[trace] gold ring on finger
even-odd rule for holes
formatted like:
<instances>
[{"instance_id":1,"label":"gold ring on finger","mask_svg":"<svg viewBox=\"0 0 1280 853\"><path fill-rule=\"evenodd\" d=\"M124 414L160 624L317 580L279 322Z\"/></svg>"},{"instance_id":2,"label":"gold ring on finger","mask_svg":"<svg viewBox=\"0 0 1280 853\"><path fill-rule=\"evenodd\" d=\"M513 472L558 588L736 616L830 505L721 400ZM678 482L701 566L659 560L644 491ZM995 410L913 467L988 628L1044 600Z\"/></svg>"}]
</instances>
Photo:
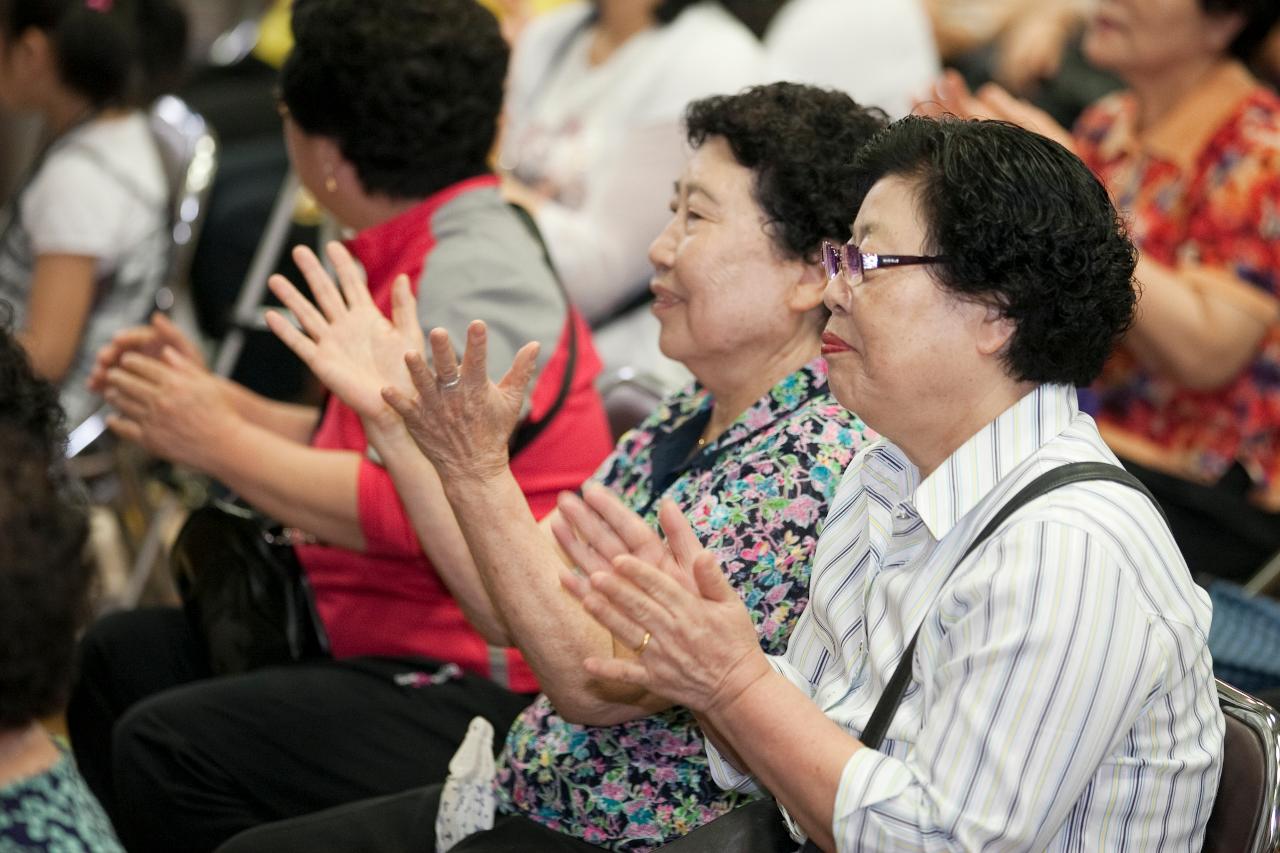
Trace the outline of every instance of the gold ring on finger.
<instances>
[{"instance_id":1,"label":"gold ring on finger","mask_svg":"<svg viewBox=\"0 0 1280 853\"><path fill-rule=\"evenodd\" d=\"M646 630L643 638L639 645L634 649L634 653L638 656L644 652L650 642L652 636L651 632Z\"/></svg>"}]
</instances>

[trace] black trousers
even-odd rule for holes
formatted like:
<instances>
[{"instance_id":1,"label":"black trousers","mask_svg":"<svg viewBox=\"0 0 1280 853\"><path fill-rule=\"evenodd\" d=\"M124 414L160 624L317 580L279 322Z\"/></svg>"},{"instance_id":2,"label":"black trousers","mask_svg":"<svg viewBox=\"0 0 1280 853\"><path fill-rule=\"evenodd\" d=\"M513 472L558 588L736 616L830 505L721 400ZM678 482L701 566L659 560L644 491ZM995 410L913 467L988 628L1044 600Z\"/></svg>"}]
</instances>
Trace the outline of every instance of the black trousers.
<instances>
[{"instance_id":1,"label":"black trousers","mask_svg":"<svg viewBox=\"0 0 1280 853\"><path fill-rule=\"evenodd\" d=\"M467 675L432 684L428 679L441 665L426 659L362 658L271 668L233 677L210 678L204 653L180 611L164 608L115 614L93 626L82 641L82 664L67 718L75 755L130 851L207 851L245 829L346 803L440 782L473 716L487 717L501 737L533 697L510 692L485 679Z\"/></svg>"},{"instance_id":2,"label":"black trousers","mask_svg":"<svg viewBox=\"0 0 1280 853\"><path fill-rule=\"evenodd\" d=\"M435 850L435 820L443 785L429 787L331 809L315 814L254 829L237 836L218 849L217 853L371 853L422 853ZM739 808L660 849L690 853L783 853L800 847L789 836L773 800L766 799ZM453 853L589 853L605 849L549 829L525 817L499 815L492 829L470 836L452 848Z\"/></svg>"}]
</instances>

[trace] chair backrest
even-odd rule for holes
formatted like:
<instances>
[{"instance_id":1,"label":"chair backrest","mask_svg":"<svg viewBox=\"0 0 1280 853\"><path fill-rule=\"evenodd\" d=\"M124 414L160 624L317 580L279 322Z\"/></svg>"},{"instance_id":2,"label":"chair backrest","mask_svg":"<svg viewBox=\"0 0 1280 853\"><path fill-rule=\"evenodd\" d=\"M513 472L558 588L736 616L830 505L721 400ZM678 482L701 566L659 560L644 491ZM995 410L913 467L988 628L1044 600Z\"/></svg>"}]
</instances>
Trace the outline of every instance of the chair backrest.
<instances>
[{"instance_id":1,"label":"chair backrest","mask_svg":"<svg viewBox=\"0 0 1280 853\"><path fill-rule=\"evenodd\" d=\"M199 340L188 276L197 237L206 214L208 197L217 164L217 145L215 137L203 118L175 96L166 95L156 99L149 112L149 124L154 137L170 191L169 225L170 231L169 255L165 274L154 300L156 308L169 314L179 326L195 340ZM105 416L107 409L105 404L70 431L67 457L76 457L106 431Z\"/></svg>"},{"instance_id":2,"label":"chair backrest","mask_svg":"<svg viewBox=\"0 0 1280 853\"><path fill-rule=\"evenodd\" d=\"M1280 765L1280 713L1263 702L1218 680L1218 697L1226 723L1221 781L1207 828L1203 850L1207 853L1261 853L1280 850L1280 794L1278 772Z\"/></svg>"},{"instance_id":3,"label":"chair backrest","mask_svg":"<svg viewBox=\"0 0 1280 853\"><path fill-rule=\"evenodd\" d=\"M661 383L655 378L631 368L622 368L602 378L597 383L610 425L611 433L615 441L623 434L637 425L655 409L664 396Z\"/></svg>"}]
</instances>

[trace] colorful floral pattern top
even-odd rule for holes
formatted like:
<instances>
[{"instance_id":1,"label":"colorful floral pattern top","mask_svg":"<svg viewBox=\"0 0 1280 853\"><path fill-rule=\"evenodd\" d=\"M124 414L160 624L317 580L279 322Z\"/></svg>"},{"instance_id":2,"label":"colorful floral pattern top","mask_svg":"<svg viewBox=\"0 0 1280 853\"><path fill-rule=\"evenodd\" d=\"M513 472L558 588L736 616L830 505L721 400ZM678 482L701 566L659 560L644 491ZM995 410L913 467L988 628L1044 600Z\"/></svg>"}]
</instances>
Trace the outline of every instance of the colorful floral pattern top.
<instances>
[{"instance_id":1,"label":"colorful floral pattern top","mask_svg":"<svg viewBox=\"0 0 1280 853\"><path fill-rule=\"evenodd\" d=\"M825 360L817 359L781 382L746 412L714 443L696 453L696 443L711 413L710 395L695 385L668 398L640 427L624 436L595 477L655 526L659 499L669 496L681 506L703 544L718 554L729 578L750 609L766 653L780 654L806 602L811 560L828 503L851 457L875 435L835 401L828 390ZM701 733L690 712L681 708L611 727L585 727L563 721L544 694L518 718L509 732L497 779L499 811L524 815L553 829L617 851L646 851L719 816L746 799L743 795L722 791L711 778Z\"/></svg>"},{"instance_id":2,"label":"colorful floral pattern top","mask_svg":"<svg viewBox=\"0 0 1280 853\"><path fill-rule=\"evenodd\" d=\"M124 853L108 818L79 773L69 753L63 749L61 758L46 772L17 781L0 789L0 853Z\"/></svg>"},{"instance_id":3,"label":"colorful floral pattern top","mask_svg":"<svg viewBox=\"0 0 1280 853\"><path fill-rule=\"evenodd\" d=\"M1234 301L1242 309L1274 321L1252 362L1234 380L1213 391L1192 391L1146 369L1123 348L1109 362L1097 387L1099 425L1117 453L1193 480L1212 483L1238 460L1257 485L1280 499L1280 323L1280 213L1280 99L1235 62L1224 62L1193 90L1171 114L1149 129L1135 134L1136 103L1128 92L1110 96L1086 111L1075 128L1076 149L1109 190L1128 220L1133 240L1147 258L1176 269L1194 285ZM1260 492L1263 504L1274 503Z\"/></svg>"}]
</instances>

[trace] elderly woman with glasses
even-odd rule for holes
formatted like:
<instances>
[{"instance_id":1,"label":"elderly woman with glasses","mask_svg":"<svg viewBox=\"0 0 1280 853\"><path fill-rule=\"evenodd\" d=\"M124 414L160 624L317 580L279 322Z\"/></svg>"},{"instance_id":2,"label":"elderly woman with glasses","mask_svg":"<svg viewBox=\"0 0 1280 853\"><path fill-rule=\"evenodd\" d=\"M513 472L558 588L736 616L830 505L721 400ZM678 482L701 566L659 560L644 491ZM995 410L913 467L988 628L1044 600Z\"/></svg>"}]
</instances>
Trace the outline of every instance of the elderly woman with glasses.
<instances>
[{"instance_id":1,"label":"elderly woman with glasses","mask_svg":"<svg viewBox=\"0 0 1280 853\"><path fill-rule=\"evenodd\" d=\"M423 535L432 526L427 503L447 501L472 559L476 609L505 629L491 641L516 644L534 668L544 691L506 733L495 783L497 824L463 842L459 850L649 850L719 816L752 796L717 789L703 754L703 734L688 711L662 695L591 677L580 668L584 655L643 655L643 642L616 643L560 585L567 561L587 572L608 571L608 559L637 539L655 544L648 557L661 560L666 547L652 538L660 516L689 514L694 530L673 549L706 548L722 556L726 581L752 614L754 643L779 654L808 598L808 570L833 483L864 440L864 426L829 395L820 337L826 318L819 253L823 238L846 234L856 203L849 157L883 125L882 113L862 108L840 93L781 83L695 102L686 111L686 128L694 152L673 190L670 221L650 246L653 290L663 352L687 365L699 382L667 398L638 428L625 436L583 491L584 502L562 495L561 511L540 527L518 500L507 464L506 438L519 411L534 348L522 350L507 378L495 386L485 375L486 327L473 323L461 366L441 331L430 336L434 371L424 363L410 334L382 369L342 341L366 338L354 310L335 310L300 333L276 322L277 329L340 397L363 399L367 417L394 419L422 448L396 452L395 466L420 465L424 473L397 481L407 504L424 510ZM226 850L430 850L441 789L437 786L384 801L262 828L231 841ZM359 279L344 278L348 305L361 304ZM610 538L597 552L582 549L588 530ZM313 274L312 289L333 286ZM297 296L279 288L290 305Z\"/></svg>"},{"instance_id":2,"label":"elderly woman with glasses","mask_svg":"<svg viewBox=\"0 0 1280 853\"><path fill-rule=\"evenodd\" d=\"M775 795L794 837L826 850L1012 849L1031 850L1200 849L1221 766L1223 729L1206 642L1211 612L1208 596L1194 584L1161 513L1135 480L1071 482L1029 501L978 541L984 528L1023 486L1071 462L1098 462L1111 478L1123 475L1091 418L1077 409L1074 386L1092 380L1132 315L1134 253L1104 189L1080 161L1058 144L1009 124L909 118L897 123L859 152L857 167L864 196L848 246L826 248L828 321L823 346L835 395L882 435L846 469L815 554L808 606L782 655L768 656L755 644L751 619L719 570L719 554L683 547L655 566L642 556L657 544L637 538L613 567L571 585L622 646L644 647L630 659L597 654L583 665L588 674L669 697L692 709L708 737L712 773L728 791L766 789ZM668 542L688 542L687 521L664 517ZM695 832L671 848L713 849ZM590 539L612 554L607 535Z\"/></svg>"}]
</instances>

